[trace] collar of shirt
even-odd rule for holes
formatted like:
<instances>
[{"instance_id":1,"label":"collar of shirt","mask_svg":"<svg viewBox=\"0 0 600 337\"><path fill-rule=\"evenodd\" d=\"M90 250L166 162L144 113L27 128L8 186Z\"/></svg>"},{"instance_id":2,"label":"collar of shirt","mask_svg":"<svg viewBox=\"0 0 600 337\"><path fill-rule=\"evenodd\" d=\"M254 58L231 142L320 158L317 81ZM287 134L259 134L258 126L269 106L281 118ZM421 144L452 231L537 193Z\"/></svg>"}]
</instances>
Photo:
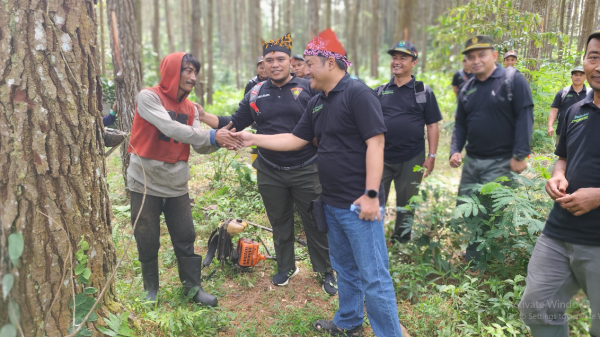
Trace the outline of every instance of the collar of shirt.
<instances>
[{"instance_id":1,"label":"collar of shirt","mask_svg":"<svg viewBox=\"0 0 600 337\"><path fill-rule=\"evenodd\" d=\"M353 80L347 72L345 75L336 85L329 93L341 91L343 91L348 85ZM320 96L325 99L327 98L327 97L323 91L320 91Z\"/></svg>"},{"instance_id":2,"label":"collar of shirt","mask_svg":"<svg viewBox=\"0 0 600 337\"><path fill-rule=\"evenodd\" d=\"M479 80L476 75L474 79L478 82L485 82L490 79L493 78L498 78L504 75L505 70L506 69L502 67L497 65L495 70L494 70L490 76L483 81Z\"/></svg>"},{"instance_id":3,"label":"collar of shirt","mask_svg":"<svg viewBox=\"0 0 600 337\"><path fill-rule=\"evenodd\" d=\"M411 75L411 80L403 85L409 88L413 88L414 86L415 79L414 75ZM390 82L389 83L389 87L396 86L397 88L397 84L395 82L395 77L392 77Z\"/></svg>"},{"instance_id":4,"label":"collar of shirt","mask_svg":"<svg viewBox=\"0 0 600 337\"><path fill-rule=\"evenodd\" d=\"M589 92L583 100L582 106L586 106L587 105L593 109L596 110L600 109L600 108L595 105L593 101L594 101L594 92L593 90Z\"/></svg>"},{"instance_id":5,"label":"collar of shirt","mask_svg":"<svg viewBox=\"0 0 600 337\"><path fill-rule=\"evenodd\" d=\"M577 93L574 89L572 84L571 86L570 84L570 87L569 92L573 92ZM583 92L585 93L586 91L586 87L584 83L582 89L580 92L580 93Z\"/></svg>"},{"instance_id":6,"label":"collar of shirt","mask_svg":"<svg viewBox=\"0 0 600 337\"><path fill-rule=\"evenodd\" d=\"M297 77L294 75L296 74L290 74L292 75L292 79L282 86L280 87L283 87L290 84L298 84ZM275 87L280 88L272 83L272 81L269 77L264 85L265 88L271 88Z\"/></svg>"}]
</instances>

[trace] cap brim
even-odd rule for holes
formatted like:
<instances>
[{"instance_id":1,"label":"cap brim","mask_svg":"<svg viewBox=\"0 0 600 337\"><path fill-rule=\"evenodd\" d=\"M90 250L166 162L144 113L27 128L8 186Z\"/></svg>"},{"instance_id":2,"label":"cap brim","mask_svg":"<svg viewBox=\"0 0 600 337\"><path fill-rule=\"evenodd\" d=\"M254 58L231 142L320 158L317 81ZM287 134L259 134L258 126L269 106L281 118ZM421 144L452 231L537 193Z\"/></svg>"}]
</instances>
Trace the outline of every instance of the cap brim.
<instances>
[{"instance_id":1,"label":"cap brim","mask_svg":"<svg viewBox=\"0 0 600 337\"><path fill-rule=\"evenodd\" d=\"M572 70L571 73L572 76L574 72L575 74L577 72L585 74L586 73L582 70Z\"/></svg>"},{"instance_id":2,"label":"cap brim","mask_svg":"<svg viewBox=\"0 0 600 337\"><path fill-rule=\"evenodd\" d=\"M391 49L387 51L388 53L389 54L393 56L396 53L401 53L406 54L412 57L417 58L416 56L412 55L412 52L406 49L402 48L394 48L396 49Z\"/></svg>"},{"instance_id":3,"label":"cap brim","mask_svg":"<svg viewBox=\"0 0 600 337\"><path fill-rule=\"evenodd\" d=\"M464 49L461 53L464 54L472 50L483 49L495 49L493 45L491 44L485 43L481 43L479 44L475 44L468 47Z\"/></svg>"}]
</instances>

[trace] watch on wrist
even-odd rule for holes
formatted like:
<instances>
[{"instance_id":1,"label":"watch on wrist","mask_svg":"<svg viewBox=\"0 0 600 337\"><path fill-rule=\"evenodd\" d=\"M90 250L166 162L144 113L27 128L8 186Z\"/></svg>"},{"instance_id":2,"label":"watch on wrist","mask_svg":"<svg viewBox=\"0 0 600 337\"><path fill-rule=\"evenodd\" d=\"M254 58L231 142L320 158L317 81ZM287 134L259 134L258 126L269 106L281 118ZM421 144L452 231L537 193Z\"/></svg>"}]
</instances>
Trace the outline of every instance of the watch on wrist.
<instances>
[{"instance_id":1,"label":"watch on wrist","mask_svg":"<svg viewBox=\"0 0 600 337\"><path fill-rule=\"evenodd\" d=\"M370 198L377 198L379 195L378 191L371 189L369 190L365 190L365 195L366 195Z\"/></svg>"},{"instance_id":2,"label":"watch on wrist","mask_svg":"<svg viewBox=\"0 0 600 337\"><path fill-rule=\"evenodd\" d=\"M428 156L428 157L435 158L436 158L437 154L433 154L429 153Z\"/></svg>"},{"instance_id":3,"label":"watch on wrist","mask_svg":"<svg viewBox=\"0 0 600 337\"><path fill-rule=\"evenodd\" d=\"M513 154L512 158L520 162L521 161L526 160L524 159L528 156L527 155L519 154L521 155L515 154Z\"/></svg>"}]
</instances>

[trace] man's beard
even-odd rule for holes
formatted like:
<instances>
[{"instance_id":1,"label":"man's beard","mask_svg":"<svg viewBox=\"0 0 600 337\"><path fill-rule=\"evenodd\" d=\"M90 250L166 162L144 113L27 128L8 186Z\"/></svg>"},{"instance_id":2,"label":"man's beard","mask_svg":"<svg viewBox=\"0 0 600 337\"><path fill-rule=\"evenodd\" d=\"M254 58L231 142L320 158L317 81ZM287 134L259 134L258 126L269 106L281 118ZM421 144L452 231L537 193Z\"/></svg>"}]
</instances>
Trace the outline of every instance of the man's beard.
<instances>
[{"instance_id":1,"label":"man's beard","mask_svg":"<svg viewBox=\"0 0 600 337\"><path fill-rule=\"evenodd\" d=\"M271 78L271 81L276 84L281 84L285 83L285 82L289 77L289 75L284 77L283 78L278 80Z\"/></svg>"}]
</instances>

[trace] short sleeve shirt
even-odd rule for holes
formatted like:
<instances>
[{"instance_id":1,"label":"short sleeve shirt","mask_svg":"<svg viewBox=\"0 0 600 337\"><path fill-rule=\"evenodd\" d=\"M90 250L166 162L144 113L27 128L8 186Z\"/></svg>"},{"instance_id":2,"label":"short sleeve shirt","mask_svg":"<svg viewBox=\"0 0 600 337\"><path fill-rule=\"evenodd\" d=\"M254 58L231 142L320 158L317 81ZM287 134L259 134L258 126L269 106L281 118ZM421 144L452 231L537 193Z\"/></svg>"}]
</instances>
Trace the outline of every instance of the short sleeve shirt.
<instances>
[{"instance_id":1,"label":"short sleeve shirt","mask_svg":"<svg viewBox=\"0 0 600 337\"><path fill-rule=\"evenodd\" d=\"M583 100L571 106L566 112L565 121L555 153L556 155L567 159L565 176L568 182L566 193L571 194L582 188L600 188L600 131L600 109L593 102L594 93L590 92ZM543 233L548 236L559 240L575 244L596 246L600 246L600 207L579 216L575 216L555 203L546 223Z\"/></svg>"},{"instance_id":2,"label":"short sleeve shirt","mask_svg":"<svg viewBox=\"0 0 600 337\"><path fill-rule=\"evenodd\" d=\"M569 107L585 98L587 94L585 84L581 90L578 94L571 85L568 91L563 100L563 96L565 88L558 91L550 107L559 109L558 111L557 120L558 122L556 131L558 135L560 135L564 119L565 113Z\"/></svg>"},{"instance_id":3,"label":"short sleeve shirt","mask_svg":"<svg viewBox=\"0 0 600 337\"><path fill-rule=\"evenodd\" d=\"M353 80L347 73L327 96L323 93L317 95L310 100L300 121L293 131L294 136L309 141L316 137L319 145L318 150L318 156L319 176L322 187L321 199L324 203L339 208L348 209L353 202L364 194L366 185L366 157L367 145L365 141L386 131L380 104L373 90L361 82ZM380 183L379 194L380 205L384 205L383 185Z\"/></svg>"},{"instance_id":4,"label":"short sleeve shirt","mask_svg":"<svg viewBox=\"0 0 600 337\"><path fill-rule=\"evenodd\" d=\"M384 159L385 163L394 164L405 162L414 158L422 152L425 148L425 135L424 126L442 121L442 116L435 96L433 92L429 87L425 86L426 103L417 103L415 95L415 81L414 77L407 83L398 88L392 76L391 81L382 87L378 92L387 132L386 134Z\"/></svg>"}]
</instances>

